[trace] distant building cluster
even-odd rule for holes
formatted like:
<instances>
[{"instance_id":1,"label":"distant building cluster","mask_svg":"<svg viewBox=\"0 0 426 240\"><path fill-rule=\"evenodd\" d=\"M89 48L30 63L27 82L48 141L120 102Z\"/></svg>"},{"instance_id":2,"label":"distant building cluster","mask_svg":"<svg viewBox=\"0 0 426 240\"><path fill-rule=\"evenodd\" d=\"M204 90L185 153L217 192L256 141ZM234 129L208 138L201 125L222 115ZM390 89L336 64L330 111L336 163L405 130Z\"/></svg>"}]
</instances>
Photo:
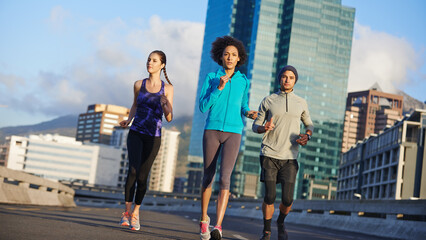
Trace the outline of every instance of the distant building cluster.
<instances>
[{"instance_id":1,"label":"distant building cluster","mask_svg":"<svg viewBox=\"0 0 426 240\"><path fill-rule=\"evenodd\" d=\"M22 136L8 136L8 143L0 146L0 165L16 170L20 170L53 180L62 180L92 184L123 187L127 178L128 164L126 140L129 130L118 127L119 122L127 118L130 109L120 106L100 104L89 105L86 113L80 114L78 118L76 138L49 134ZM153 165L149 180L149 190L167 192L172 192L174 187L174 179L178 150L180 132L163 128L161 147Z\"/></svg>"}]
</instances>

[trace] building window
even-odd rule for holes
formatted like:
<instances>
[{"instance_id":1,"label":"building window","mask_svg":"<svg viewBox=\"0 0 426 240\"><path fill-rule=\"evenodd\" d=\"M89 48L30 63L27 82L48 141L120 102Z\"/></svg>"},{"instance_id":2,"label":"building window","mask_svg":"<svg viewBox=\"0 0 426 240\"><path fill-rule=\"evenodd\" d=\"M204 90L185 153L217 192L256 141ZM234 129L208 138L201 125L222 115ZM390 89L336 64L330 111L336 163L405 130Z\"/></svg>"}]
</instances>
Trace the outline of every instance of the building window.
<instances>
[{"instance_id":1,"label":"building window","mask_svg":"<svg viewBox=\"0 0 426 240\"><path fill-rule=\"evenodd\" d=\"M112 130L108 129L103 129L103 132L106 133L112 133Z\"/></svg>"},{"instance_id":2,"label":"building window","mask_svg":"<svg viewBox=\"0 0 426 240\"><path fill-rule=\"evenodd\" d=\"M116 120L108 119L104 119L105 124L106 123L111 123L116 124L119 122Z\"/></svg>"},{"instance_id":3,"label":"building window","mask_svg":"<svg viewBox=\"0 0 426 240\"><path fill-rule=\"evenodd\" d=\"M114 119L118 119L120 117L118 115L106 113L105 116L106 117Z\"/></svg>"},{"instance_id":4,"label":"building window","mask_svg":"<svg viewBox=\"0 0 426 240\"><path fill-rule=\"evenodd\" d=\"M103 124L103 127L106 128L114 128L114 125L110 124Z\"/></svg>"}]
</instances>

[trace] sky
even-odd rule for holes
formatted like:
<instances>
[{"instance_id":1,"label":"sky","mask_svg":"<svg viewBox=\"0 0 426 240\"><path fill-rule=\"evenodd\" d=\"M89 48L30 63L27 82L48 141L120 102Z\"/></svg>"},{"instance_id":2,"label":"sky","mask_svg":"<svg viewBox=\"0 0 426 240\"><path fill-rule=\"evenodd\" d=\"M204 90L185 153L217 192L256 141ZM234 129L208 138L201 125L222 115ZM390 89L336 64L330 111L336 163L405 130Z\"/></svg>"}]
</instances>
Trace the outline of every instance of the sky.
<instances>
[{"instance_id":1,"label":"sky","mask_svg":"<svg viewBox=\"0 0 426 240\"><path fill-rule=\"evenodd\" d=\"M98 103L119 105L130 108L133 97L132 89L134 81L148 77L145 66L146 59L152 50L162 49L167 55L167 73L174 86L174 112L176 117L193 114L207 7L207 0L165 0L159 1L133 0L93 0L89 1L77 0L70 1L58 0L23 1L0 0L0 127L34 124L61 116L86 112L88 105ZM384 91L391 92L401 90L421 101L426 101L426 32L424 28L426 21L426 0L405 0L403 4L397 0L342 0L342 4L356 9L351 61L348 84L348 91L356 91L363 90L378 82Z\"/></svg>"}]
</instances>

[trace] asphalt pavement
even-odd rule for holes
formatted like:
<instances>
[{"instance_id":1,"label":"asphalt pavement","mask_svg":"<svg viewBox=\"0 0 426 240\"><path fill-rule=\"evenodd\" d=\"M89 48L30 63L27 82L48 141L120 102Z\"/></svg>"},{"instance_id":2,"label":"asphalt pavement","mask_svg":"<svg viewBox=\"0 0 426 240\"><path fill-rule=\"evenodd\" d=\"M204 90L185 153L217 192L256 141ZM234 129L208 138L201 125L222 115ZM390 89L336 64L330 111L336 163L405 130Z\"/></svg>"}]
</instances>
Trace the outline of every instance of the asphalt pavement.
<instances>
[{"instance_id":1,"label":"asphalt pavement","mask_svg":"<svg viewBox=\"0 0 426 240\"><path fill-rule=\"evenodd\" d=\"M0 204L0 240L48 240L53 239L57 240L82 239L94 240L123 239L127 240L136 239L140 240L163 239L199 239L199 227L198 222L199 214L186 212L169 212L141 211L141 229L137 231L132 231L127 228L118 225L123 209L111 208L100 208L78 207L72 208ZM357 233L333 230L303 225L286 224L290 240L340 240L369 239L374 240L385 239ZM223 240L258 240L263 227L263 221L258 219L242 218L225 216L223 224ZM272 239L277 239L276 228L272 223ZM214 224L214 216L210 216Z\"/></svg>"}]
</instances>

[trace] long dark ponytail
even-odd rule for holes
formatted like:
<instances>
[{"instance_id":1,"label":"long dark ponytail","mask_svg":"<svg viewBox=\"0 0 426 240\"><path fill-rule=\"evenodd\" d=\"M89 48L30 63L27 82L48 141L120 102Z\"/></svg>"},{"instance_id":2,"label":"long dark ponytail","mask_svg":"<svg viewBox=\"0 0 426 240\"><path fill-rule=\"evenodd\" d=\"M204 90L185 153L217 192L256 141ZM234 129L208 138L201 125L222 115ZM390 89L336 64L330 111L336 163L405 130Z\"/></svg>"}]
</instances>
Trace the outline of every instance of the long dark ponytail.
<instances>
[{"instance_id":1,"label":"long dark ponytail","mask_svg":"<svg viewBox=\"0 0 426 240\"><path fill-rule=\"evenodd\" d=\"M160 57L161 64L162 63L166 65L166 56L164 52L160 50L155 50L150 54L154 53L158 54ZM164 75L167 81L171 86L172 84L169 79L168 76L167 72L166 71L166 66L162 69L164 74Z\"/></svg>"}]
</instances>

